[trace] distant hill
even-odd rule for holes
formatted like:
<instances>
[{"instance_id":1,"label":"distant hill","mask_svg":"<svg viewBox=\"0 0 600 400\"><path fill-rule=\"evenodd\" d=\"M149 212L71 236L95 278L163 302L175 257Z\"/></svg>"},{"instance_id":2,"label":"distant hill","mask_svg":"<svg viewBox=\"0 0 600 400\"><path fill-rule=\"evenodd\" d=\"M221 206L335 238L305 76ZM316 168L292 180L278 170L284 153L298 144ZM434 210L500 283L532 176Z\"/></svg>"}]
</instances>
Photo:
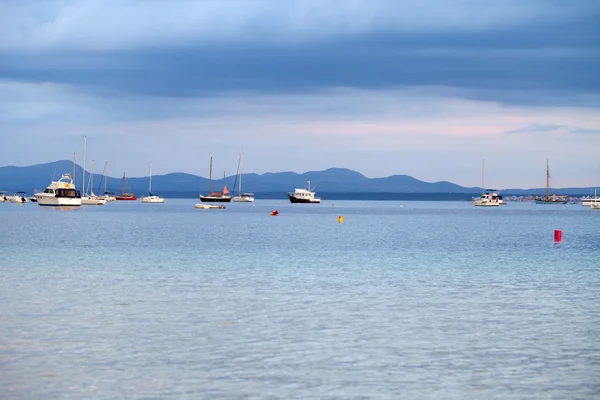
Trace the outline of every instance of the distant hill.
<instances>
[{"instance_id":1,"label":"distant hill","mask_svg":"<svg viewBox=\"0 0 600 400\"><path fill-rule=\"evenodd\" d=\"M278 192L284 197L286 192L305 187L307 179L311 181L311 186L319 194L328 194L343 193L348 196L357 197L352 194L366 193L393 194L478 194L482 189L475 187L465 187L445 181L435 182L425 182L406 175L395 175L383 178L368 178L355 171L342 168L331 168L324 171L311 171L300 174L292 172L286 172L258 174L243 174L243 190L253 192L260 198L259 193L269 194L270 199ZM53 177L57 179L64 173L73 171L73 161L63 160L50 163L21 167L10 166L0 167L0 189L8 192L25 191L30 194L36 189L44 189ZM206 193L208 189L208 178L185 173L172 173L153 176L153 191L168 197L184 197L195 196L199 193ZM139 195L146 194L148 186L148 177L129 177L126 182L126 191L130 190ZM553 190L562 194L577 195L593 193L593 188L564 188ZM109 192L121 193L122 178L107 177L106 185ZM502 193L520 195L544 193L545 189L505 189ZM94 193L102 193L105 189L102 175L94 174ZM76 164L75 171L75 184L81 190L82 167ZM237 176L230 176L226 178L227 188L233 193L237 180ZM212 190L220 190L223 186L223 179L212 180ZM90 173L86 172L86 182Z\"/></svg>"}]
</instances>

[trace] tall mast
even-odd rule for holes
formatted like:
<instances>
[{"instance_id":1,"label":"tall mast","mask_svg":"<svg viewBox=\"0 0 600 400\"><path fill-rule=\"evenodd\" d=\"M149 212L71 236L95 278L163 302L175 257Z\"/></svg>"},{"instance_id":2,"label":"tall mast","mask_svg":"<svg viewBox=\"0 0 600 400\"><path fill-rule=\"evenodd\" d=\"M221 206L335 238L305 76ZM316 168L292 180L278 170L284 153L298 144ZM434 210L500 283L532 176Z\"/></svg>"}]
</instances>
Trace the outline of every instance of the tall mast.
<instances>
[{"instance_id":1,"label":"tall mast","mask_svg":"<svg viewBox=\"0 0 600 400\"><path fill-rule=\"evenodd\" d=\"M150 162L150 171L149 188L149 195L151 195L151 189L152 185L151 187L152 181L152 159Z\"/></svg>"},{"instance_id":2,"label":"tall mast","mask_svg":"<svg viewBox=\"0 0 600 400\"><path fill-rule=\"evenodd\" d=\"M74 151L73 156L73 170L71 178L73 183L75 182L76 164L76 154Z\"/></svg>"},{"instance_id":3,"label":"tall mast","mask_svg":"<svg viewBox=\"0 0 600 400\"><path fill-rule=\"evenodd\" d=\"M86 162L86 146L87 138L88 137L84 136L84 151L82 179L82 188L84 196L86 192L85 187L86 189L85 182Z\"/></svg>"},{"instance_id":4,"label":"tall mast","mask_svg":"<svg viewBox=\"0 0 600 400\"><path fill-rule=\"evenodd\" d=\"M223 190L223 194L224 194L226 186L226 171L224 171L224 175Z\"/></svg>"},{"instance_id":5,"label":"tall mast","mask_svg":"<svg viewBox=\"0 0 600 400\"><path fill-rule=\"evenodd\" d=\"M484 159L482 159L482 194L486 193L485 192L484 179Z\"/></svg>"},{"instance_id":6,"label":"tall mast","mask_svg":"<svg viewBox=\"0 0 600 400\"><path fill-rule=\"evenodd\" d=\"M123 173L122 184L122 194L126 193L124 192L125 178L126 180L125 176L125 172Z\"/></svg>"},{"instance_id":7,"label":"tall mast","mask_svg":"<svg viewBox=\"0 0 600 400\"><path fill-rule=\"evenodd\" d=\"M89 184L90 192L90 196L93 192L93 177L95 169L94 168L94 160L92 160L92 169L90 179L90 186Z\"/></svg>"},{"instance_id":8,"label":"tall mast","mask_svg":"<svg viewBox=\"0 0 600 400\"><path fill-rule=\"evenodd\" d=\"M209 195L212 191L212 155L210 158L209 179L209 185L208 189Z\"/></svg>"},{"instance_id":9,"label":"tall mast","mask_svg":"<svg viewBox=\"0 0 600 400\"><path fill-rule=\"evenodd\" d=\"M238 195L241 196L242 190L241 191L242 187L242 152L240 152L240 159L239 163L240 165L239 178Z\"/></svg>"},{"instance_id":10,"label":"tall mast","mask_svg":"<svg viewBox=\"0 0 600 400\"><path fill-rule=\"evenodd\" d=\"M549 171L549 162L547 158L546 175L546 197L550 196L549 195L549 176L550 178Z\"/></svg>"},{"instance_id":11,"label":"tall mast","mask_svg":"<svg viewBox=\"0 0 600 400\"><path fill-rule=\"evenodd\" d=\"M107 188L107 161L105 161L104 174L104 194L106 194Z\"/></svg>"}]
</instances>

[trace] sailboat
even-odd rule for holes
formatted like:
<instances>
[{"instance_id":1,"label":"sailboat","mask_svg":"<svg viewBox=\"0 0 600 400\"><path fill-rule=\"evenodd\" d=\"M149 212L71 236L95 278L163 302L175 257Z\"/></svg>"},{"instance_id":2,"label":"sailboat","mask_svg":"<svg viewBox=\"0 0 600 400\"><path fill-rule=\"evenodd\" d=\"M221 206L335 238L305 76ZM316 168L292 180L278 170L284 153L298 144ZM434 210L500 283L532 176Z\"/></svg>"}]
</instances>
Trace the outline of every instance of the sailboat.
<instances>
[{"instance_id":1,"label":"sailboat","mask_svg":"<svg viewBox=\"0 0 600 400\"><path fill-rule=\"evenodd\" d=\"M231 202L231 197L228 190L226 186L225 179L226 176L224 172L223 192L212 192L212 158L211 156L210 161L209 184L208 189L209 195L200 195L199 197L202 202Z\"/></svg>"},{"instance_id":2,"label":"sailboat","mask_svg":"<svg viewBox=\"0 0 600 400\"><path fill-rule=\"evenodd\" d=\"M484 182L484 160L482 160L482 195L479 197L473 198L472 202L474 206L500 206L500 197L495 189L485 189Z\"/></svg>"},{"instance_id":3,"label":"sailboat","mask_svg":"<svg viewBox=\"0 0 600 400\"><path fill-rule=\"evenodd\" d=\"M549 182L550 178L549 167L549 162L547 159L546 172L546 192L545 196L535 196L535 204L564 204L568 203L568 198L563 195L549 195Z\"/></svg>"},{"instance_id":4,"label":"sailboat","mask_svg":"<svg viewBox=\"0 0 600 400\"><path fill-rule=\"evenodd\" d=\"M252 202L256 199L254 199L254 195L253 193L247 192L243 193L242 190L242 153L240 153L240 156L238 166L238 178L239 182L238 187L238 193L237 195L233 197L232 201L235 202Z\"/></svg>"},{"instance_id":5,"label":"sailboat","mask_svg":"<svg viewBox=\"0 0 600 400\"><path fill-rule=\"evenodd\" d=\"M148 196L145 196L141 198L141 202L144 203L163 203L165 202L165 198L163 198L157 195L152 194L152 161L150 161L150 170L149 185L149 189Z\"/></svg>"},{"instance_id":6,"label":"sailboat","mask_svg":"<svg viewBox=\"0 0 600 400\"><path fill-rule=\"evenodd\" d=\"M105 200L108 202L112 202L116 201L115 193L107 192L107 161L105 161L105 164L103 172L103 179L101 183L102 184L103 182L104 188L104 195L98 197ZM100 185L98 189L99 191L100 189Z\"/></svg>"},{"instance_id":7,"label":"sailboat","mask_svg":"<svg viewBox=\"0 0 600 400\"><path fill-rule=\"evenodd\" d=\"M125 192L125 187L126 179L125 172L123 173L122 184L122 188L121 195L115 196L116 200L129 201L133 201L137 200L137 198L134 193L129 193Z\"/></svg>"},{"instance_id":8,"label":"sailboat","mask_svg":"<svg viewBox=\"0 0 600 400\"><path fill-rule=\"evenodd\" d=\"M82 182L83 196L81 196L81 205L106 205L106 200L101 198L93 193L93 185L94 165L94 161L92 161L92 172L90 175L88 186L89 194L86 192L85 185L86 151L87 138L88 137L84 136L84 156L82 176Z\"/></svg>"}]
</instances>

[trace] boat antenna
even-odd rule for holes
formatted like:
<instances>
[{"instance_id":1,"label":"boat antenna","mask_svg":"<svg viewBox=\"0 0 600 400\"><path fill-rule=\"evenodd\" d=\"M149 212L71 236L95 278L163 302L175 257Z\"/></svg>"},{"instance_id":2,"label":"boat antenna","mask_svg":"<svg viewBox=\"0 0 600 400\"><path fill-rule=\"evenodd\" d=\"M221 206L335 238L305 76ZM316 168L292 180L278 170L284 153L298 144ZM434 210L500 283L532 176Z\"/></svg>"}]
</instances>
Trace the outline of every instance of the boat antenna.
<instances>
[{"instance_id":1,"label":"boat antenna","mask_svg":"<svg viewBox=\"0 0 600 400\"><path fill-rule=\"evenodd\" d=\"M73 182L75 181L76 165L76 152L74 152L73 155L73 166L72 177Z\"/></svg>"}]
</instances>

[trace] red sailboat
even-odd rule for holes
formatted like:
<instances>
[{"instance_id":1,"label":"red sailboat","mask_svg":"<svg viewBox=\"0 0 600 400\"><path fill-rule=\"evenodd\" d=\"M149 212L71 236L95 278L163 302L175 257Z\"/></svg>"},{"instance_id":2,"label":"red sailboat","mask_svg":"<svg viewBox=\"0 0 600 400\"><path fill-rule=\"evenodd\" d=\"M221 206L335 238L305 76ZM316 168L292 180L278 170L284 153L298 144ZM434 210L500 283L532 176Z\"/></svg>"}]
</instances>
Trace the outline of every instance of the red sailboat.
<instances>
[{"instance_id":1,"label":"red sailboat","mask_svg":"<svg viewBox=\"0 0 600 400\"><path fill-rule=\"evenodd\" d=\"M124 172L122 180L122 190L121 195L119 195L115 196L116 200L129 201L133 201L137 200L137 198L135 194L131 192L132 193L129 193L125 192L125 185L126 179L125 172Z\"/></svg>"}]
</instances>

